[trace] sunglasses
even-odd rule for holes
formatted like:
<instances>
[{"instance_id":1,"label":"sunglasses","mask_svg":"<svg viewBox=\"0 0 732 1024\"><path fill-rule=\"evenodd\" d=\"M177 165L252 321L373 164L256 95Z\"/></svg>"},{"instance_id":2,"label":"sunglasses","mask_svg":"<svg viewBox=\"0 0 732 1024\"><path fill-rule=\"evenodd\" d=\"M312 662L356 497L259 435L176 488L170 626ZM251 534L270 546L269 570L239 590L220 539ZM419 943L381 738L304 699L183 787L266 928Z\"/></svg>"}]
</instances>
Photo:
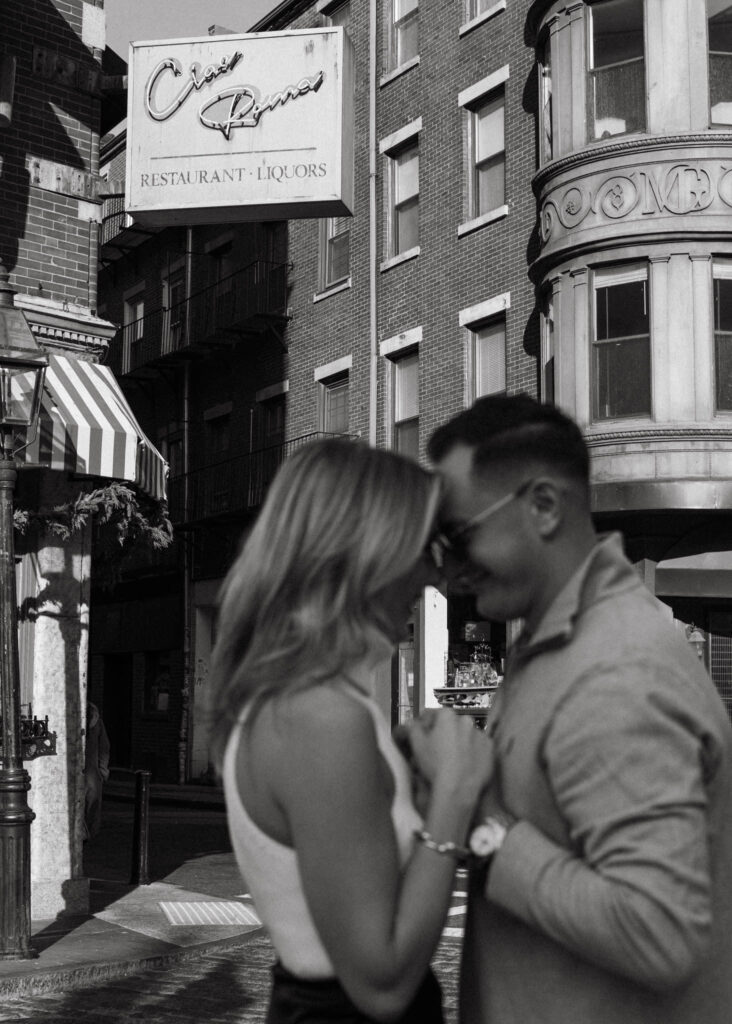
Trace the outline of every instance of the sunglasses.
<instances>
[{"instance_id":1,"label":"sunglasses","mask_svg":"<svg viewBox=\"0 0 732 1024\"><path fill-rule=\"evenodd\" d=\"M530 478L516 489L490 505L459 525L448 528L444 528L433 534L428 543L426 549L438 569L442 570L445 564L446 556L450 555L453 559L464 561L468 556L467 545L470 533L479 525L513 501L524 495L530 488L534 481Z\"/></svg>"}]
</instances>

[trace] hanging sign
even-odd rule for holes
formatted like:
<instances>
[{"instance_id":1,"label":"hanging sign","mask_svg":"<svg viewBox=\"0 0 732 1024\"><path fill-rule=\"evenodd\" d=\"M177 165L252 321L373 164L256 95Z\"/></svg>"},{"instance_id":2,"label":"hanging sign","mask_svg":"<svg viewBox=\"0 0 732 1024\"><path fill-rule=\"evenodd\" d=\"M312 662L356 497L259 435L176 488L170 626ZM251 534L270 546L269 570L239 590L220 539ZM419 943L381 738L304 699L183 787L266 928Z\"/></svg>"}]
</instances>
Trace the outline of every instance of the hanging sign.
<instances>
[{"instance_id":1,"label":"hanging sign","mask_svg":"<svg viewBox=\"0 0 732 1024\"><path fill-rule=\"evenodd\" d=\"M341 27L131 43L127 136L126 210L139 223L150 226L351 215L353 204L353 86L350 42Z\"/></svg>"}]
</instances>

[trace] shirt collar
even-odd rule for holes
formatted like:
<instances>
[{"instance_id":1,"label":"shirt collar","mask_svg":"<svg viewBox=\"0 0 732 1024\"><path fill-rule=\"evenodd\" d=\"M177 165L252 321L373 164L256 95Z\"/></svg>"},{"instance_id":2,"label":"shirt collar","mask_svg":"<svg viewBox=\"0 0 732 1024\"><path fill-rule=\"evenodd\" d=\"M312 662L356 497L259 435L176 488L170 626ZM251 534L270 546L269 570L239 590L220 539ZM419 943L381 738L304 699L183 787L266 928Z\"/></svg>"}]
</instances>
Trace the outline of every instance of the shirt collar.
<instances>
[{"instance_id":1,"label":"shirt collar","mask_svg":"<svg viewBox=\"0 0 732 1024\"><path fill-rule=\"evenodd\" d=\"M587 557L559 592L543 616L533 634L523 631L514 645L515 654L530 655L540 648L555 646L568 642L572 637L577 619L582 611L598 601L616 593L642 586L641 582L630 563L624 555L621 533L615 532L601 536Z\"/></svg>"}]
</instances>

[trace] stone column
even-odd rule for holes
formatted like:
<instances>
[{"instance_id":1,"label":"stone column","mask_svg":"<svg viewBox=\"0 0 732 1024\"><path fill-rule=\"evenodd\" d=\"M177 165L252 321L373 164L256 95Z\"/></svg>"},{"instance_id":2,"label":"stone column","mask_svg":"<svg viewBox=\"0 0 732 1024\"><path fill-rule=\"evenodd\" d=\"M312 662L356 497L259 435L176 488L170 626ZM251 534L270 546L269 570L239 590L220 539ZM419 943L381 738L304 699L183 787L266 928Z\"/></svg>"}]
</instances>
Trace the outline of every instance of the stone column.
<instances>
[{"instance_id":1,"label":"stone column","mask_svg":"<svg viewBox=\"0 0 732 1024\"><path fill-rule=\"evenodd\" d=\"M83 876L82 857L84 802L84 734L86 715L91 526L66 541L46 535L40 539L39 550L32 556L35 560L37 589L32 696L34 715L49 718L49 729L57 735L55 756L43 756L27 763L32 782L29 801L37 817L31 829L31 912L34 920L53 918L62 913L80 914L89 911L88 880ZM44 507L50 497L46 489Z\"/></svg>"}]
</instances>

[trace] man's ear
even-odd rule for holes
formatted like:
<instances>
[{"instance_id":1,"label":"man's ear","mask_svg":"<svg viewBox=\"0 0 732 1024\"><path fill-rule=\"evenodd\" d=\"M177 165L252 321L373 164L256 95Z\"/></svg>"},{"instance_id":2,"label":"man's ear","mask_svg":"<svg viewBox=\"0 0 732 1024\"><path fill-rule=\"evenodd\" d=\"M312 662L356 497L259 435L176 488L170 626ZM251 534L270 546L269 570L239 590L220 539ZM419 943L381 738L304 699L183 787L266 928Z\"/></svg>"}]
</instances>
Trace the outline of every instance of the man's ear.
<instances>
[{"instance_id":1,"label":"man's ear","mask_svg":"<svg viewBox=\"0 0 732 1024\"><path fill-rule=\"evenodd\" d=\"M540 536L546 538L552 537L561 524L565 514L564 501L564 488L556 481L549 477L537 477L533 481L528 494L531 514L534 520L536 528Z\"/></svg>"}]
</instances>

